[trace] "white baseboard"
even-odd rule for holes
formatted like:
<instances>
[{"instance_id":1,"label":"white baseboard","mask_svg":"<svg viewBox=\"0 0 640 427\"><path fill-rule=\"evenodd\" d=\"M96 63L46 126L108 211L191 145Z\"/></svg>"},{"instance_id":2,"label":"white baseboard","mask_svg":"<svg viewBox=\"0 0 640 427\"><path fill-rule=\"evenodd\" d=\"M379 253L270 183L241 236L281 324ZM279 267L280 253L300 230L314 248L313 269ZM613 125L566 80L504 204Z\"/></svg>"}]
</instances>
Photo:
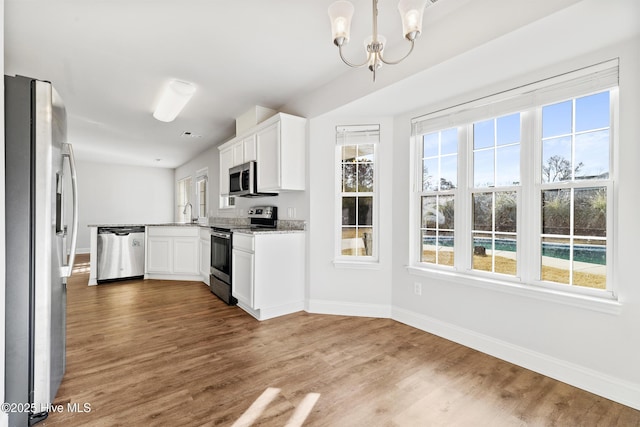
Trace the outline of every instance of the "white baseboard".
<instances>
[{"instance_id":1,"label":"white baseboard","mask_svg":"<svg viewBox=\"0 0 640 427\"><path fill-rule=\"evenodd\" d=\"M300 301L290 302L277 306L259 309L255 310L245 305L242 301L238 301L237 306L239 307L258 320L266 320L304 310L304 302Z\"/></svg>"},{"instance_id":2,"label":"white baseboard","mask_svg":"<svg viewBox=\"0 0 640 427\"><path fill-rule=\"evenodd\" d=\"M353 316L362 317L390 318L392 313L390 305L357 303L338 301L316 300L308 300L307 303L306 311L311 313Z\"/></svg>"},{"instance_id":3,"label":"white baseboard","mask_svg":"<svg viewBox=\"0 0 640 427\"><path fill-rule=\"evenodd\" d=\"M640 410L640 384L630 382L563 360L559 359L518 346L414 312L394 307L392 311L392 318L397 321L444 338L536 372L636 409Z\"/></svg>"},{"instance_id":4,"label":"white baseboard","mask_svg":"<svg viewBox=\"0 0 640 427\"><path fill-rule=\"evenodd\" d=\"M202 278L200 275L184 274L162 274L156 273L150 274L148 273L144 275L144 279L155 280L166 280L181 281L185 281L202 282Z\"/></svg>"},{"instance_id":5,"label":"white baseboard","mask_svg":"<svg viewBox=\"0 0 640 427\"><path fill-rule=\"evenodd\" d=\"M265 308L260 309L260 320L265 320L285 315L290 314L304 310L304 301L293 301L295 302L290 302L278 306Z\"/></svg>"},{"instance_id":6,"label":"white baseboard","mask_svg":"<svg viewBox=\"0 0 640 427\"><path fill-rule=\"evenodd\" d=\"M76 250L76 254L90 254L90 248L77 248Z\"/></svg>"}]
</instances>

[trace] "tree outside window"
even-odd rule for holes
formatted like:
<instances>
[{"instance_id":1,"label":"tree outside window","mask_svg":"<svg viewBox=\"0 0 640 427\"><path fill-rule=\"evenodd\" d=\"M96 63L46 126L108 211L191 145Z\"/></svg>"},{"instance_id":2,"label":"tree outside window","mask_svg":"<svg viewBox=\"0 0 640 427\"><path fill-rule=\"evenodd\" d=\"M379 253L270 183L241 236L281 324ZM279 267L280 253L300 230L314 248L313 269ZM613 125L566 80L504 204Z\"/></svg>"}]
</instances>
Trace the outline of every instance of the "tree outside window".
<instances>
[{"instance_id":1,"label":"tree outside window","mask_svg":"<svg viewBox=\"0 0 640 427\"><path fill-rule=\"evenodd\" d=\"M338 163L340 176L339 185L340 198L339 203L340 214L339 257L357 257L374 258L376 254L376 243L377 239L376 226L376 146L379 141L379 126L338 126Z\"/></svg>"}]
</instances>

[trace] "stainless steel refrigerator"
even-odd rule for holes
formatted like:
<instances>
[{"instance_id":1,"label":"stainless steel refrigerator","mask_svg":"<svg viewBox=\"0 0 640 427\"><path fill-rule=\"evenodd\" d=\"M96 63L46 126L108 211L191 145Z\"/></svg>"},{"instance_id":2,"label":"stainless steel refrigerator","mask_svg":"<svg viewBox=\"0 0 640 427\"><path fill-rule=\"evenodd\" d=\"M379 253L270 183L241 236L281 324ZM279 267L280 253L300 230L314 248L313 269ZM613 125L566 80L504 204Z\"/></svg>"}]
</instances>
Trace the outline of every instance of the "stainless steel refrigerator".
<instances>
[{"instance_id":1,"label":"stainless steel refrigerator","mask_svg":"<svg viewBox=\"0 0 640 427\"><path fill-rule=\"evenodd\" d=\"M62 101L50 83L20 76L5 76L5 158L6 250L6 302L5 399L7 403L15 403L18 411L9 413L9 426L28 426L45 419L64 375L66 352L66 279L70 276L75 255L78 219L76 174L72 148L66 141L66 112ZM65 200L70 190L73 200L72 212L65 212ZM70 224L71 232L67 233Z\"/></svg>"}]
</instances>

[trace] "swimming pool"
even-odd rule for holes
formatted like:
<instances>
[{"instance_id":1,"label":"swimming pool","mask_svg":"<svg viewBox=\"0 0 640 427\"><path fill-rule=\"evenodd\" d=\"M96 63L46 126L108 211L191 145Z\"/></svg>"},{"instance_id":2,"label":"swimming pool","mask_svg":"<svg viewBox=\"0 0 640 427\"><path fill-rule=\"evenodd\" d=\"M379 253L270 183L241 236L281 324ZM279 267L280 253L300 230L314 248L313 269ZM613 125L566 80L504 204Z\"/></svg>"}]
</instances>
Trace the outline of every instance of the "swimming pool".
<instances>
[{"instance_id":1,"label":"swimming pool","mask_svg":"<svg viewBox=\"0 0 640 427\"><path fill-rule=\"evenodd\" d=\"M603 245L574 245L574 261L589 263L593 264L606 265L606 247ZM542 242L542 255L555 258L569 260L569 245L560 243ZM495 239L495 249L499 251L505 251L516 252L516 244L515 240L505 239ZM474 246L481 246L489 250L491 249L491 240L487 238L474 238ZM441 246L449 247L453 246L453 237L441 237L439 241ZM435 245L435 237L429 236L423 236L423 244L431 245Z\"/></svg>"}]
</instances>

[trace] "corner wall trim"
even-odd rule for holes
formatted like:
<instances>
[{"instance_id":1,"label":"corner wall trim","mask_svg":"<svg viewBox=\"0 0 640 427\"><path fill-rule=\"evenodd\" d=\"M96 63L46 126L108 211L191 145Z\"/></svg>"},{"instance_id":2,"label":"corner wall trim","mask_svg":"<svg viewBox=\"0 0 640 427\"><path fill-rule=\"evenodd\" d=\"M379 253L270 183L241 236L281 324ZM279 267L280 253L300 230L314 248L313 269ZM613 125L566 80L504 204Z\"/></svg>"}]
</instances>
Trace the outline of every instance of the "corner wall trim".
<instances>
[{"instance_id":1,"label":"corner wall trim","mask_svg":"<svg viewBox=\"0 0 640 427\"><path fill-rule=\"evenodd\" d=\"M640 384L630 382L591 369L518 346L408 310L393 307L391 318L397 321L501 359L587 391L604 397L633 408L640 410Z\"/></svg>"}]
</instances>

